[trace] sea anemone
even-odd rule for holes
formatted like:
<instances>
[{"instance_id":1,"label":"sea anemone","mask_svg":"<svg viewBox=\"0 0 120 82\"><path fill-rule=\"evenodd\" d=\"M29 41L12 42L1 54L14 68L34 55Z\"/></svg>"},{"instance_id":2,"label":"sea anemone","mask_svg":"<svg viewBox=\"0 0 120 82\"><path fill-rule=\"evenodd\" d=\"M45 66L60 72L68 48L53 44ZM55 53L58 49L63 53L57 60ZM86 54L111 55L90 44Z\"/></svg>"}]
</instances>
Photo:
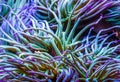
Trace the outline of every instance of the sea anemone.
<instances>
[{"instance_id":1,"label":"sea anemone","mask_svg":"<svg viewBox=\"0 0 120 82\"><path fill-rule=\"evenodd\" d=\"M3 18L1 16L5 17L6 19L9 14L10 12L9 6L10 7L12 8L14 12L19 13L19 12L22 8L24 4L24 7L26 4L27 6L29 2L26 0L16 0L18 1L14 0L1 0L0 3L0 26L2 23Z\"/></svg>"},{"instance_id":2,"label":"sea anemone","mask_svg":"<svg viewBox=\"0 0 120 82\"><path fill-rule=\"evenodd\" d=\"M107 9L113 6L115 6L119 4L119 2L118 1L108 0L69 0L71 1L67 0L46 0L48 1L44 0L35 0L33 5L31 9L32 12L34 16L37 20L47 20L51 28L54 27L54 30L57 26L57 25L58 20L62 22L60 23L62 23L64 28L66 28L66 26L67 22L71 23L72 22L71 26L74 25L74 22L79 24L78 27L79 29L84 27L88 24L92 22L97 20L103 13ZM56 18L56 17L57 15L58 19L57 21ZM100 27L99 27L100 29L102 28ZM55 17L55 13L56 15ZM80 24L80 28L79 26Z\"/></svg>"},{"instance_id":3,"label":"sea anemone","mask_svg":"<svg viewBox=\"0 0 120 82\"><path fill-rule=\"evenodd\" d=\"M84 82L90 81L91 82L96 81L96 82L100 81L103 82L116 80L120 81L120 70L119 66L120 64L119 53L118 55L117 50L119 50L120 45L117 43L120 41L113 41L109 42L110 37L114 35L115 34L107 35L99 35L104 31L105 31L113 29L117 27L118 28L120 28L120 26L116 26L108 29L104 29L99 32L96 36L90 36L90 32L88 35L85 39L80 47L79 47L73 52L69 50L65 51L63 55L63 62L65 63L77 72L78 78L77 77L76 82L78 81L79 82L83 81ZM118 44L117 46L114 44Z\"/></svg>"},{"instance_id":4,"label":"sea anemone","mask_svg":"<svg viewBox=\"0 0 120 82\"><path fill-rule=\"evenodd\" d=\"M120 57L118 52L120 47L119 40L110 38L117 34L115 33L107 34L102 33L114 29L119 29L120 27L119 25L114 25L106 29L101 29L96 35L92 33L98 24L104 19L104 15L102 12L108 8L117 4L117 1L109 0L84 0L86 1L80 0L76 1L70 0L71 1L65 0L66 1L60 0L30 0L30 2L24 2L28 5L25 5L21 8L17 10L17 12L8 5L6 5L9 9L9 13L7 17L0 15L2 22L0 28L0 81L19 82L23 81L36 82L48 82L46 81L53 82L81 82L81 81L85 82L91 81L89 82L96 81L94 82L100 81L104 82L111 81L120 81ZM93 18L94 20L84 24L84 22L89 20ZM52 27L56 27L55 31Z\"/></svg>"},{"instance_id":5,"label":"sea anemone","mask_svg":"<svg viewBox=\"0 0 120 82\"><path fill-rule=\"evenodd\" d=\"M107 22L111 23L113 25L120 25L120 11L119 13L120 7L119 8L120 4L116 5L118 6L114 6L108 9L107 10L105 14L105 17L103 18L105 18Z\"/></svg>"},{"instance_id":6,"label":"sea anemone","mask_svg":"<svg viewBox=\"0 0 120 82\"><path fill-rule=\"evenodd\" d=\"M120 9L120 4L116 5L118 6L114 6L108 9L107 10L105 13L104 19L112 26L116 25L120 25L120 11L119 13ZM115 29L112 31L116 33L116 37L120 39L120 29Z\"/></svg>"},{"instance_id":7,"label":"sea anemone","mask_svg":"<svg viewBox=\"0 0 120 82\"><path fill-rule=\"evenodd\" d=\"M86 38L82 40L80 38L83 33L84 33L85 29L82 29L75 37L72 29L71 28L71 32L67 34L62 30L59 27L55 33L51 30L47 21L41 22L36 21L32 15L28 13L25 19L22 19L23 14L17 15L12 16L9 20L4 18L3 25L1 25L1 34L0 38L1 42L0 49L4 50L1 54L0 58L1 62L0 67L1 76L1 80L6 81L29 81L33 82L42 81L69 81L88 80L92 81L93 80L100 80L102 81L109 77L115 79L116 79L120 76L114 76L114 72L116 74L116 71L119 71L119 55L113 55L119 46L119 45L111 47L112 44L116 42L117 41L107 42L107 40L114 34L108 35L110 36L104 35L100 36L101 32L115 28L119 28L119 26L115 26L108 29L102 30L95 36L90 36L91 30L93 29L92 27ZM97 22L93 22L93 23L85 27L86 28L90 27L95 24L99 23L99 19ZM113 72L113 76L109 76L108 72L112 70L113 69L115 70L109 73L112 74ZM100 75L101 71L101 70L106 72L106 74L104 75ZM29 20L29 25L31 26L27 26L28 22L26 19L30 19ZM5 29L9 29L7 33L6 34ZM116 69L111 67L116 66ZM74 78L72 79L69 78L73 76ZM14 20L13 23L9 21ZM4 29L3 26L7 26ZM89 63L93 61L93 64ZM16 25L18 27L15 29ZM63 75L67 77L65 77L61 76ZM80 66L85 65L82 67ZM117 75L119 75L119 72L118 73ZM116 64L113 63L116 62ZM83 70L83 72L80 71ZM88 70L88 75L87 73Z\"/></svg>"}]
</instances>

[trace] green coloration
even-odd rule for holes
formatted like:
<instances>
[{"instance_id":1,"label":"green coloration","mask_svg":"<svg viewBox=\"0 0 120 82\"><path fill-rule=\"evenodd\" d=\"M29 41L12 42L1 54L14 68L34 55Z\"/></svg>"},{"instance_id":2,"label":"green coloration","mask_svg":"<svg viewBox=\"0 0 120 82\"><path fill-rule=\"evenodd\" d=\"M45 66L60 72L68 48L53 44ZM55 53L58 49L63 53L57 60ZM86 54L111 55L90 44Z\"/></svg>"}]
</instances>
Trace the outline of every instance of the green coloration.
<instances>
[{"instance_id":1,"label":"green coloration","mask_svg":"<svg viewBox=\"0 0 120 82\"><path fill-rule=\"evenodd\" d=\"M20 10L23 7L23 5L25 5L27 3L27 0L18 0L16 1L16 0L6 0L6 1L0 1L0 24L2 24L2 21L3 19L1 18L2 15L3 17L7 18L8 15L9 15L9 14L12 11L9 9L12 8L15 13L19 13ZM9 7L10 7L10 8Z\"/></svg>"},{"instance_id":2,"label":"green coloration","mask_svg":"<svg viewBox=\"0 0 120 82\"><path fill-rule=\"evenodd\" d=\"M3 21L0 30L0 49L4 50L0 52L0 80L6 81L10 81L21 82L21 81L36 82L48 81L52 82L56 81L57 82L77 82L75 81L95 82L104 81L112 79L119 79L120 75L120 57L117 53L117 49L119 49L118 41L108 41L115 33L109 35L107 34L102 34L102 33L113 29L120 28L120 26L115 26L105 29L100 30L96 35L92 35L93 30L97 24L101 21L104 16L98 14L111 5L116 4L111 1L104 0L100 4L100 1L92 0L86 1L80 0L74 1L76 0L35 0L32 8L36 10L35 13L31 12L30 13L30 9L26 8L22 10L17 9L18 5L19 5L20 9L25 8L21 6L25 3L24 1L20 4L18 3L22 0L18 0L12 7L9 6L10 12L7 18L1 16ZM83 26L82 21L87 20L97 15L99 18L92 21L87 25ZM57 27L54 31L52 27L51 29L51 24ZM74 33L78 28L80 26L79 32ZM86 36L81 36L87 32ZM11 1L9 4L13 4ZM89 10L86 8L90 8ZM100 6L105 5L102 7ZM11 8L15 7L14 9Z\"/></svg>"},{"instance_id":3,"label":"green coloration","mask_svg":"<svg viewBox=\"0 0 120 82\"><path fill-rule=\"evenodd\" d=\"M107 21L110 23L114 24L115 25L120 25L120 11L119 13L120 10L120 6L119 8L120 5L114 7L113 7L107 10L107 13L105 14L106 20Z\"/></svg>"}]
</instances>

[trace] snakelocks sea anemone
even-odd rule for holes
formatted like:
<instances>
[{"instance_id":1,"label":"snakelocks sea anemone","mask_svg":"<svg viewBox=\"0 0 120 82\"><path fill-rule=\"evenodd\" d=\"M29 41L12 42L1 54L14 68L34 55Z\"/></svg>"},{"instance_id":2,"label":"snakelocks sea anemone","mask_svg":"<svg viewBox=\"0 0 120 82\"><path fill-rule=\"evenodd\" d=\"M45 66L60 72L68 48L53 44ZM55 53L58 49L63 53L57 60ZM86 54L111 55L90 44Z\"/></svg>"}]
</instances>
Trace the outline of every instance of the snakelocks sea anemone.
<instances>
[{"instance_id":1,"label":"snakelocks sea anemone","mask_svg":"<svg viewBox=\"0 0 120 82\"><path fill-rule=\"evenodd\" d=\"M25 0L16 0L18 1L14 0L1 0L0 2L0 26L2 24L2 20L3 20L1 17L1 16L6 17L7 17L10 12L9 6L10 7L12 8L14 12L18 13L20 10L21 12L21 10L23 6L24 4L24 6L27 5L28 5L29 1Z\"/></svg>"},{"instance_id":2,"label":"snakelocks sea anemone","mask_svg":"<svg viewBox=\"0 0 120 82\"><path fill-rule=\"evenodd\" d=\"M7 14L0 14L0 17L2 21L0 27L0 81L3 82L115 82L120 82L120 52L119 54L120 46L120 40L115 37L117 33L113 29L120 29L119 21L115 18L120 16L116 14L119 10L115 8L118 7L119 1L117 0L69 0L22 0L21 5L23 6L17 5L11 5L1 2L0 3L2 5L8 9ZM21 0L17 0L12 2L18 4L19 4ZM113 22L109 25L105 25L111 22ZM115 19L114 23L111 19ZM114 12L109 12L109 10ZM115 17L113 16L115 12ZM106 27L105 26L110 26Z\"/></svg>"},{"instance_id":3,"label":"snakelocks sea anemone","mask_svg":"<svg viewBox=\"0 0 120 82\"><path fill-rule=\"evenodd\" d=\"M120 11L119 13L120 9L120 4L119 4L116 6L112 7L106 10L108 11L105 12L105 17L103 18L107 20L106 21L110 24L112 25L110 26L119 25L120 25ZM120 29L114 29L114 32L116 32L116 37L120 39Z\"/></svg>"}]
</instances>

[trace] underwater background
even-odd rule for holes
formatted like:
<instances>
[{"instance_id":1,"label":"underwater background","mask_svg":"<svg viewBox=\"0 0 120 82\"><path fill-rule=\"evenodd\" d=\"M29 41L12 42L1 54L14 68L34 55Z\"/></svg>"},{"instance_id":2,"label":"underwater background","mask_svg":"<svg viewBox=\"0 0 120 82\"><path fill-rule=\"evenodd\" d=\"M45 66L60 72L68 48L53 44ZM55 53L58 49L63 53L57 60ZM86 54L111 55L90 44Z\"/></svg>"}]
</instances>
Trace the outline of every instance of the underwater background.
<instances>
[{"instance_id":1,"label":"underwater background","mask_svg":"<svg viewBox=\"0 0 120 82\"><path fill-rule=\"evenodd\" d=\"M0 0L0 82L120 82L120 0Z\"/></svg>"}]
</instances>

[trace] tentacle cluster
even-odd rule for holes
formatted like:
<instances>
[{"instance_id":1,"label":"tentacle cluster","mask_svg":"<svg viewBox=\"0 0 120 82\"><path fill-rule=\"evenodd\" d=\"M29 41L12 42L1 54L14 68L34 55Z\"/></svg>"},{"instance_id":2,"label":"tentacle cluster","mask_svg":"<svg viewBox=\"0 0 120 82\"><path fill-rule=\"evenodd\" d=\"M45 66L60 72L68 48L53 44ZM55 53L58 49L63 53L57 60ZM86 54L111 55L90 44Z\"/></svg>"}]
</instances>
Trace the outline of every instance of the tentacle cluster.
<instances>
[{"instance_id":1,"label":"tentacle cluster","mask_svg":"<svg viewBox=\"0 0 120 82\"><path fill-rule=\"evenodd\" d=\"M120 47L120 43L119 39L115 37L119 32L120 27L119 22L119 0L21 0L9 0L7 1L0 2L0 11L3 11L3 8L7 8L5 12L0 13L0 20L2 20L0 27L0 81L7 82L25 82L23 81L30 82L97 82L120 81L120 57L119 53ZM113 22L111 23L113 24L107 25L106 24ZM7 2L11 4L10 6ZM117 34L116 30L117 28ZM113 21L114 18L114 23Z\"/></svg>"}]
</instances>

